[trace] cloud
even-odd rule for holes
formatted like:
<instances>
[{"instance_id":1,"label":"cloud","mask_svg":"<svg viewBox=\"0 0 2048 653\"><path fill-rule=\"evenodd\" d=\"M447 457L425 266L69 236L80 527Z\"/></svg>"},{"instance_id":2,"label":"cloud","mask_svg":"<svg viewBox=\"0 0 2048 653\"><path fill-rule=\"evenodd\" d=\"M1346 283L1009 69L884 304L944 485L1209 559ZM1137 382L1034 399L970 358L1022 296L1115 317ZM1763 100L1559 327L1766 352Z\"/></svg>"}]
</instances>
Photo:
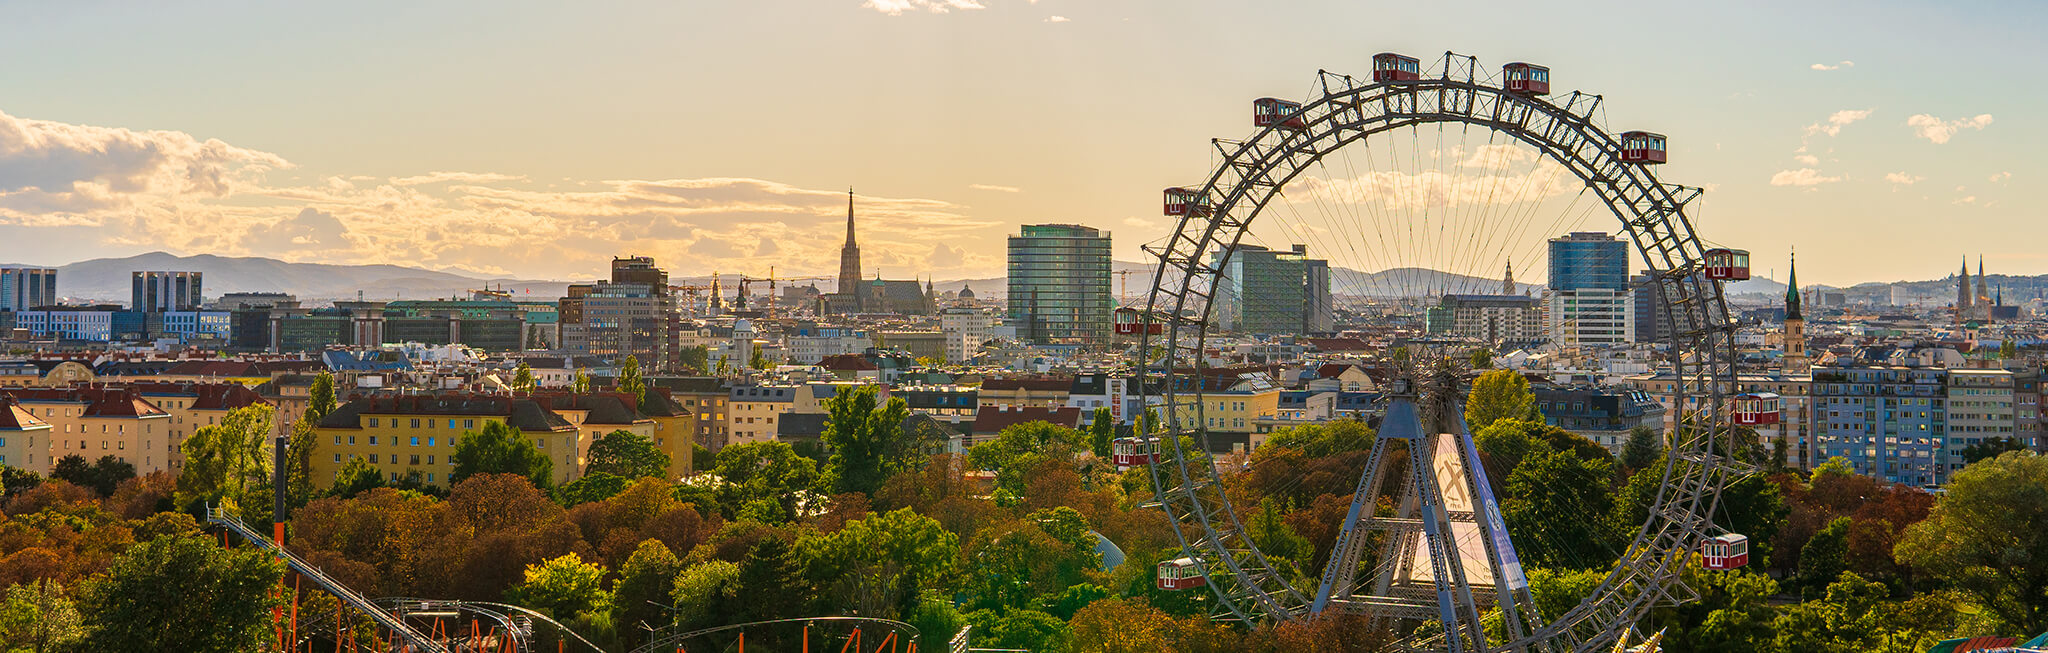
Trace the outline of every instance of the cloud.
<instances>
[{"instance_id":1,"label":"cloud","mask_svg":"<svg viewBox=\"0 0 2048 653\"><path fill-rule=\"evenodd\" d=\"M1891 173L1887 173L1884 178L1889 183L1900 185L1912 185L1924 180L1924 176L1913 175L1903 172L1895 172Z\"/></svg>"},{"instance_id":2,"label":"cloud","mask_svg":"<svg viewBox=\"0 0 2048 653\"><path fill-rule=\"evenodd\" d=\"M1808 166L1818 165L1819 160L1816 156L1805 154L1794 156L1795 161Z\"/></svg>"},{"instance_id":3,"label":"cloud","mask_svg":"<svg viewBox=\"0 0 2048 653\"><path fill-rule=\"evenodd\" d=\"M922 10L932 13L948 13L956 9L963 10L972 10L985 9L986 7L975 0L866 0L860 7L873 10L892 16L897 16L907 12Z\"/></svg>"},{"instance_id":4,"label":"cloud","mask_svg":"<svg viewBox=\"0 0 2048 653\"><path fill-rule=\"evenodd\" d=\"M1055 15L1047 18L1044 22L1053 23L1061 23L1070 22L1069 18L1062 16Z\"/></svg>"},{"instance_id":5,"label":"cloud","mask_svg":"<svg viewBox=\"0 0 2048 653\"><path fill-rule=\"evenodd\" d=\"M521 176L483 172L439 172L394 178L339 174L302 178L278 171L293 165L277 155L175 132L141 131L18 119L0 113L0 228L34 237L40 228L82 230L96 239L86 246L160 249L181 254L269 256L301 262L383 263L535 278L577 279L601 276L608 260L629 245L681 275L717 270L765 272L770 264L791 275L828 274L836 269L847 207L844 190L816 189L752 178L568 180L545 190L532 189ZM1001 224L971 215L963 207L940 199L858 196L856 210L865 264L959 276L1000 274L1004 256L1001 239L986 237ZM924 259L941 242L959 250L951 266L933 265Z\"/></svg>"},{"instance_id":6,"label":"cloud","mask_svg":"<svg viewBox=\"0 0 2048 653\"><path fill-rule=\"evenodd\" d=\"M1794 186L1807 187L1842 181L1840 176L1834 177L1824 176L1818 171L1812 168L1803 168L1798 170L1784 170L1773 175L1769 183L1774 186Z\"/></svg>"},{"instance_id":7,"label":"cloud","mask_svg":"<svg viewBox=\"0 0 2048 653\"><path fill-rule=\"evenodd\" d=\"M1945 120L1927 114L1917 114L1910 117L1906 124L1911 127L1917 136L1924 138L1935 144L1945 144L1961 129L1971 129L1982 130L1993 122L1993 116L1989 114L1981 114L1967 119Z\"/></svg>"},{"instance_id":8,"label":"cloud","mask_svg":"<svg viewBox=\"0 0 2048 653\"><path fill-rule=\"evenodd\" d=\"M276 155L232 146L215 139L202 140L181 132L87 126L20 118L0 112L0 217L34 214L36 219L94 223L86 214L96 211L133 210L138 197L176 198L221 197L271 169L288 168L293 164Z\"/></svg>"},{"instance_id":9,"label":"cloud","mask_svg":"<svg viewBox=\"0 0 2048 653\"><path fill-rule=\"evenodd\" d=\"M1995 173L1989 176L1989 180L1995 183L2004 181L2010 179L2013 174L2008 171L2003 171L2001 172Z\"/></svg>"},{"instance_id":10,"label":"cloud","mask_svg":"<svg viewBox=\"0 0 2048 653\"><path fill-rule=\"evenodd\" d=\"M968 185L968 189L1008 193L1017 193L1022 192L1020 188L1012 186L981 184L977 183Z\"/></svg>"},{"instance_id":11,"label":"cloud","mask_svg":"<svg viewBox=\"0 0 2048 653\"><path fill-rule=\"evenodd\" d=\"M390 183L401 186L407 186L451 182L474 183L491 183L528 180L524 176L489 173L450 172L438 171L423 175L393 178Z\"/></svg>"},{"instance_id":12,"label":"cloud","mask_svg":"<svg viewBox=\"0 0 2048 653\"><path fill-rule=\"evenodd\" d=\"M1855 66L1854 62L1849 60L1843 60L1835 64L1814 63L1809 68L1816 71L1831 71Z\"/></svg>"},{"instance_id":13,"label":"cloud","mask_svg":"<svg viewBox=\"0 0 2048 653\"><path fill-rule=\"evenodd\" d=\"M1862 110L1842 110L1835 112L1829 116L1825 123L1817 123L1806 127L1805 134L1809 136L1816 134L1824 134L1831 137L1838 135L1842 128L1866 118L1872 114L1874 110L1870 109Z\"/></svg>"},{"instance_id":14,"label":"cloud","mask_svg":"<svg viewBox=\"0 0 2048 653\"><path fill-rule=\"evenodd\" d=\"M1977 196L1972 195L1959 198L1952 203L1961 205L1974 204L1977 200Z\"/></svg>"}]
</instances>

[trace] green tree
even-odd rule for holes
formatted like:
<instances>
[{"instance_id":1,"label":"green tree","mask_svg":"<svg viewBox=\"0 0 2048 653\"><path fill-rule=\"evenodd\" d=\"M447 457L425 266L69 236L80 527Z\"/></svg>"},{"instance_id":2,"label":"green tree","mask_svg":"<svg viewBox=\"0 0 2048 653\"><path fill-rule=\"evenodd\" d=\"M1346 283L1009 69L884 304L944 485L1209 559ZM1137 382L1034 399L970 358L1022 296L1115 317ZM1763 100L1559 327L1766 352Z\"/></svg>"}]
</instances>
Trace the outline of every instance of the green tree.
<instances>
[{"instance_id":1,"label":"green tree","mask_svg":"<svg viewBox=\"0 0 2048 653\"><path fill-rule=\"evenodd\" d=\"M578 554L572 552L525 568L523 582L510 590L506 599L510 602L543 611L559 619L587 613L611 611L612 596L601 587L606 571L598 565L583 560Z\"/></svg>"},{"instance_id":2,"label":"green tree","mask_svg":"<svg viewBox=\"0 0 2048 653\"><path fill-rule=\"evenodd\" d=\"M41 476L30 470L12 466L0 466L0 490L4 490L5 497L11 498L21 493L39 486L43 480Z\"/></svg>"},{"instance_id":3,"label":"green tree","mask_svg":"<svg viewBox=\"0 0 2048 653\"><path fill-rule=\"evenodd\" d=\"M1896 559L1971 597L1977 604L2016 630L2031 633L2048 631L2048 457L2014 451L1971 465L1955 473L1926 519L1909 527L1894 551Z\"/></svg>"},{"instance_id":4,"label":"green tree","mask_svg":"<svg viewBox=\"0 0 2048 653\"><path fill-rule=\"evenodd\" d=\"M758 621L800 617L810 614L809 605L817 594L805 581L801 565L790 543L779 537L765 537L754 546L740 563L737 577L738 595L747 598L739 610L742 621Z\"/></svg>"},{"instance_id":5,"label":"green tree","mask_svg":"<svg viewBox=\"0 0 2048 653\"><path fill-rule=\"evenodd\" d=\"M680 361L684 366L698 374L704 374L710 371L708 351L707 346L699 345L682 349L680 353Z\"/></svg>"},{"instance_id":6,"label":"green tree","mask_svg":"<svg viewBox=\"0 0 2048 653\"><path fill-rule=\"evenodd\" d=\"M93 471L91 465L83 456L76 454L67 454L58 459L49 471L49 477L53 479L62 480L83 488L90 488L94 486Z\"/></svg>"},{"instance_id":7,"label":"green tree","mask_svg":"<svg viewBox=\"0 0 2048 653\"><path fill-rule=\"evenodd\" d=\"M592 472L561 486L555 492L557 502L566 507L572 507L586 503L604 501L625 491L631 484L631 479L604 472Z\"/></svg>"},{"instance_id":8,"label":"green tree","mask_svg":"<svg viewBox=\"0 0 2048 653\"><path fill-rule=\"evenodd\" d=\"M521 360L515 369L511 384L511 389L516 392L533 392L537 387L537 383L533 375L533 370L526 361Z\"/></svg>"},{"instance_id":9,"label":"green tree","mask_svg":"<svg viewBox=\"0 0 2048 653\"><path fill-rule=\"evenodd\" d=\"M200 427L179 446L187 462L178 479L178 492L181 505L197 501L221 502L225 506L233 508L246 496L251 483L261 485L269 481L272 461L268 454L275 410L268 404L256 404L229 411L219 424ZM259 506L267 510L269 502L265 501Z\"/></svg>"},{"instance_id":10,"label":"green tree","mask_svg":"<svg viewBox=\"0 0 2048 653\"><path fill-rule=\"evenodd\" d=\"M1615 498L1608 485L1613 476L1612 463L1605 458L1589 460L1571 452L1542 447L1528 454L1506 478L1501 512L1523 561L1530 564L1572 569L1586 569L1610 566L1623 547L1601 518L1612 512Z\"/></svg>"},{"instance_id":11,"label":"green tree","mask_svg":"<svg viewBox=\"0 0 2048 653\"><path fill-rule=\"evenodd\" d=\"M1040 421L1011 425L1000 431L996 438L971 447L968 452L970 463L979 469L994 471L997 475L997 485L1015 495L1022 495L1025 491L1025 473L1043 460L1052 459L1071 460L1077 452L1088 449L1085 436L1077 430Z\"/></svg>"},{"instance_id":12,"label":"green tree","mask_svg":"<svg viewBox=\"0 0 2048 653\"><path fill-rule=\"evenodd\" d=\"M828 534L811 534L800 539L796 547L810 582L824 591L830 605L850 613L897 618L914 611L924 590L935 589L948 578L958 553L958 537L946 531L937 521L905 508L847 523L842 529Z\"/></svg>"},{"instance_id":13,"label":"green tree","mask_svg":"<svg viewBox=\"0 0 2048 653\"><path fill-rule=\"evenodd\" d=\"M262 649L273 634L269 611L283 601L274 591L284 573L284 564L257 548L222 549L217 543L198 537L160 537L135 546L115 560L107 571L84 584L79 599L80 613L91 615L81 649L95 651L179 651L199 653L240 653Z\"/></svg>"},{"instance_id":14,"label":"green tree","mask_svg":"<svg viewBox=\"0 0 2048 653\"><path fill-rule=\"evenodd\" d=\"M1271 497L1266 497L1260 502L1258 511L1253 514L1248 534L1262 553L1270 559L1277 558L1295 563L1298 567L1310 563L1315 549L1308 540L1300 535L1286 522L1278 501Z\"/></svg>"},{"instance_id":15,"label":"green tree","mask_svg":"<svg viewBox=\"0 0 2048 653\"><path fill-rule=\"evenodd\" d=\"M891 398L884 404L879 399L879 385L862 385L854 387L841 387L834 397L826 400L827 420L821 440L832 451L827 463L827 474L833 493L857 492L872 493L892 474L913 464L920 451L905 441L902 426L909 413L902 398Z\"/></svg>"},{"instance_id":16,"label":"green tree","mask_svg":"<svg viewBox=\"0 0 2048 653\"><path fill-rule=\"evenodd\" d=\"M616 384L618 390L634 397L636 401L636 408L645 405L647 388L642 374L641 365L636 356L628 355L622 365Z\"/></svg>"},{"instance_id":17,"label":"green tree","mask_svg":"<svg viewBox=\"0 0 2048 653\"><path fill-rule=\"evenodd\" d=\"M453 486L474 475L494 473L510 473L525 477L537 487L544 489L552 487L552 462L519 429L499 421L487 421L480 432L465 432L453 455L454 468L449 477L449 485Z\"/></svg>"},{"instance_id":18,"label":"green tree","mask_svg":"<svg viewBox=\"0 0 2048 653\"><path fill-rule=\"evenodd\" d=\"M2018 451L2025 451L2026 447L2015 437L1993 437L1985 438L1979 443L1966 446L1963 452L1963 458L1966 465L1973 464L1985 459L1997 457L2007 452Z\"/></svg>"},{"instance_id":19,"label":"green tree","mask_svg":"<svg viewBox=\"0 0 2048 653\"><path fill-rule=\"evenodd\" d=\"M573 377L571 391L577 393L586 393L591 391L591 384L590 379L586 371L578 369Z\"/></svg>"},{"instance_id":20,"label":"green tree","mask_svg":"<svg viewBox=\"0 0 2048 653\"><path fill-rule=\"evenodd\" d=\"M1501 419L1522 419L1541 423L1542 419L1535 407L1535 398L1527 380L1519 371L1502 369L1484 373L1475 380L1465 407L1465 417L1468 427L1474 434Z\"/></svg>"},{"instance_id":21,"label":"green tree","mask_svg":"<svg viewBox=\"0 0 2048 653\"><path fill-rule=\"evenodd\" d=\"M1493 352L1488 348L1482 346L1471 351L1469 359L1470 364L1473 369L1485 369L1493 367Z\"/></svg>"},{"instance_id":22,"label":"green tree","mask_svg":"<svg viewBox=\"0 0 2048 653\"><path fill-rule=\"evenodd\" d=\"M385 486L385 477L377 467L370 464L364 459L352 457L338 473L328 493L329 495L344 498L352 498L364 492Z\"/></svg>"},{"instance_id":23,"label":"green tree","mask_svg":"<svg viewBox=\"0 0 2048 653\"><path fill-rule=\"evenodd\" d=\"M80 614L62 585L50 578L13 585L7 589L4 604L0 604L0 646L9 651L26 651L34 653L68 650L83 636Z\"/></svg>"},{"instance_id":24,"label":"green tree","mask_svg":"<svg viewBox=\"0 0 2048 653\"><path fill-rule=\"evenodd\" d=\"M627 632L643 632L643 628L657 629L668 624L668 616L662 606L667 605L673 594L678 576L685 566L660 539L648 539L640 542L634 552L620 567L618 580L615 585L614 622Z\"/></svg>"},{"instance_id":25,"label":"green tree","mask_svg":"<svg viewBox=\"0 0 2048 653\"><path fill-rule=\"evenodd\" d=\"M322 369L315 378L308 391L308 417L316 422L320 419L333 412L337 406L337 396L334 376L328 370Z\"/></svg>"},{"instance_id":26,"label":"green tree","mask_svg":"<svg viewBox=\"0 0 2048 653\"><path fill-rule=\"evenodd\" d=\"M284 475L290 507L295 510L312 500L315 489L312 471L312 463L318 445L316 427L319 419L310 417L292 423L289 429L286 461L287 469Z\"/></svg>"},{"instance_id":27,"label":"green tree","mask_svg":"<svg viewBox=\"0 0 2048 653\"><path fill-rule=\"evenodd\" d=\"M2018 357L2017 341L2011 338L2006 338L2001 343L1999 350L1999 358L2003 360L2010 360Z\"/></svg>"},{"instance_id":28,"label":"green tree","mask_svg":"<svg viewBox=\"0 0 2048 653\"><path fill-rule=\"evenodd\" d=\"M741 612L744 602L739 599L739 585L740 567L736 563L714 559L685 567L675 578L672 597L677 628L690 630L742 622Z\"/></svg>"},{"instance_id":29,"label":"green tree","mask_svg":"<svg viewBox=\"0 0 2048 653\"><path fill-rule=\"evenodd\" d=\"M1632 471L1645 469L1662 458L1664 445L1660 434L1654 429L1644 426L1638 426L1631 429L1621 455L1621 464Z\"/></svg>"},{"instance_id":30,"label":"green tree","mask_svg":"<svg viewBox=\"0 0 2048 653\"><path fill-rule=\"evenodd\" d=\"M803 503L813 498L823 485L823 480L814 460L798 455L788 443L771 441L729 445L719 450L712 472L726 483L720 489L721 501L730 511L737 512L751 505L770 510L763 522L784 523L798 515Z\"/></svg>"},{"instance_id":31,"label":"green tree","mask_svg":"<svg viewBox=\"0 0 2048 653\"><path fill-rule=\"evenodd\" d=\"M1853 520L1849 517L1840 517L1833 520L1807 541L1800 551L1796 581L1805 595L1816 596L1846 569L1847 538Z\"/></svg>"},{"instance_id":32,"label":"green tree","mask_svg":"<svg viewBox=\"0 0 2048 653\"><path fill-rule=\"evenodd\" d=\"M974 642L978 647L1032 651L1034 653L1067 653L1072 651L1071 636L1066 623L1051 615L1037 610L1015 609L1000 611L983 609L965 615L966 619L974 628Z\"/></svg>"},{"instance_id":33,"label":"green tree","mask_svg":"<svg viewBox=\"0 0 2048 653\"><path fill-rule=\"evenodd\" d=\"M762 349L757 346L751 349L748 364L749 368L757 370L765 370L769 368L769 362L766 358Z\"/></svg>"},{"instance_id":34,"label":"green tree","mask_svg":"<svg viewBox=\"0 0 2048 653\"><path fill-rule=\"evenodd\" d=\"M658 449L650 438L623 430L616 430L600 437L591 444L587 453L586 474L605 473L629 479L648 477L666 478L671 461L670 456Z\"/></svg>"},{"instance_id":35,"label":"green tree","mask_svg":"<svg viewBox=\"0 0 2048 653\"><path fill-rule=\"evenodd\" d=\"M1099 458L1108 458L1111 454L1111 443L1116 433L1116 423L1112 410L1108 407L1097 407L1093 411L1089 428L1089 437L1090 447L1095 455Z\"/></svg>"}]
</instances>

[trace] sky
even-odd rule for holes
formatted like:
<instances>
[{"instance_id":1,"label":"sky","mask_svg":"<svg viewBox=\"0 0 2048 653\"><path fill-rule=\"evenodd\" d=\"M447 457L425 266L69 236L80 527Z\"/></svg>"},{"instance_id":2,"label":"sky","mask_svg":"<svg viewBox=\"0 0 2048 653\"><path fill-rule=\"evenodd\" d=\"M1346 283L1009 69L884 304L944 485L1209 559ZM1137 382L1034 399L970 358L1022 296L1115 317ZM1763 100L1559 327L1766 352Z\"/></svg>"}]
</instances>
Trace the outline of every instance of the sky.
<instances>
[{"instance_id":1,"label":"sky","mask_svg":"<svg viewBox=\"0 0 2048 653\"><path fill-rule=\"evenodd\" d=\"M336 263L380 263L535 279L596 279L612 255L650 255L674 274L829 275L836 270L848 186L857 192L865 274L946 279L1001 276L1006 235L1029 223L1080 223L1113 231L1117 259L1134 261L1172 225L1159 214L1160 188L1200 181L1215 163L1209 139L1247 137L1252 97L1306 97L1319 69L1365 75L1373 52L1472 54L1489 68L1513 60L1548 64L1555 89L1601 94L1610 130L1647 129L1671 136L1671 163L1657 170L1664 181L1708 188L1691 212L1703 238L1749 249L1767 274L1797 248L1802 283L1937 279L1981 252L1991 273L2048 274L2043 161L2048 2L1437 2L1177 0L824 0L536 2L0 2L0 261L46 265L159 250Z\"/></svg>"}]
</instances>

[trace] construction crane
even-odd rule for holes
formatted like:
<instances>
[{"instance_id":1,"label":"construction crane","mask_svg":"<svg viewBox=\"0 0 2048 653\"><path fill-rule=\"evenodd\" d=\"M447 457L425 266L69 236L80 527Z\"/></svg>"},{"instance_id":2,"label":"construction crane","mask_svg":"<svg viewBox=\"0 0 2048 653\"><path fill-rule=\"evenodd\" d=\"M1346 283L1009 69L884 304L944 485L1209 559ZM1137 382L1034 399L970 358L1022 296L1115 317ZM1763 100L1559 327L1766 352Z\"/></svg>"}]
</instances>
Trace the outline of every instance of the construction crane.
<instances>
[{"instance_id":1,"label":"construction crane","mask_svg":"<svg viewBox=\"0 0 2048 653\"><path fill-rule=\"evenodd\" d=\"M1118 306L1124 306L1128 304L1128 275L1140 271L1127 269L1112 272L1119 277L1119 287Z\"/></svg>"},{"instance_id":2,"label":"construction crane","mask_svg":"<svg viewBox=\"0 0 2048 653\"><path fill-rule=\"evenodd\" d=\"M775 273L775 267L771 266L770 273L767 277L761 278L742 276L740 280L740 294L735 303L737 308L744 308L747 295L747 283L766 281L769 285L769 297L764 312L765 317L770 320L775 319L776 295L778 288L778 282L791 281L830 281L832 277L819 276L797 277L778 277Z\"/></svg>"}]
</instances>

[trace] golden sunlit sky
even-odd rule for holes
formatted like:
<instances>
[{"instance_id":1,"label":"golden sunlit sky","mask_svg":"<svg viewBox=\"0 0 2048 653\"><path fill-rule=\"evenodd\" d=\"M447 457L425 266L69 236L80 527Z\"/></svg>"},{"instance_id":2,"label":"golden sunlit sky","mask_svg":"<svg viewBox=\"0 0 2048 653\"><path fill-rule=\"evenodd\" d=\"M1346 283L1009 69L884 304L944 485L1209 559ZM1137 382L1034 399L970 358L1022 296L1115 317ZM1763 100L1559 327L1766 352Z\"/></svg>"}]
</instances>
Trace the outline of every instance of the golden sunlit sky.
<instances>
[{"instance_id":1,"label":"golden sunlit sky","mask_svg":"<svg viewBox=\"0 0 2048 653\"><path fill-rule=\"evenodd\" d=\"M612 255L649 254L675 273L830 274L836 269L847 186L859 192L864 267L892 278L1001 276L1005 236L1024 223L1072 222L1113 230L1118 259L1132 261L1171 225L1158 213L1161 187L1199 181L1214 163L1209 139L1247 136L1251 98L1307 96L1320 69L1366 75L1373 52L1473 54L1486 66L1520 60L1549 64L1555 87L1602 94L1609 128L1658 130L1673 139L1663 179L1710 189L1694 213L1703 236L1750 248L1763 275L1798 248L1801 281L1838 284L1939 277L1981 252L1991 273L2048 274L2042 227L2043 65L2048 63L2048 5L2036 2L1261 2L1193 0L828 0L497 2L0 2L0 262L47 264L159 250L336 263L383 263L538 279L593 279Z\"/></svg>"}]
</instances>

